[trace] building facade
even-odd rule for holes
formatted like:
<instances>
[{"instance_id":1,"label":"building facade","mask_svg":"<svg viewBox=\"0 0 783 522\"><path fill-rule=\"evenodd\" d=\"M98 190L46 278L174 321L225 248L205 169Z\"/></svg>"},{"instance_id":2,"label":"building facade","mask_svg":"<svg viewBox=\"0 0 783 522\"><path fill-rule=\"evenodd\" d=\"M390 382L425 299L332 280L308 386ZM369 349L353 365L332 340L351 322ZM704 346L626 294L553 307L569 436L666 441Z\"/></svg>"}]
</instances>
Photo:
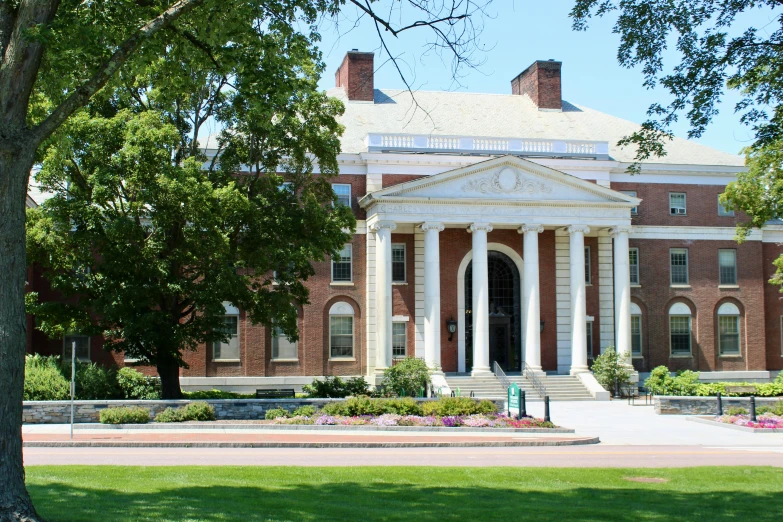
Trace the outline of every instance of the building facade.
<instances>
[{"instance_id":1,"label":"building facade","mask_svg":"<svg viewBox=\"0 0 783 522\"><path fill-rule=\"evenodd\" d=\"M346 103L339 175L331 181L341 203L351 206L357 218L356 233L337 258L316 265L316 275L308 282L311 302L300 309L299 342L293 343L266 327L246 322L244 312L226 303L226 326L235 334L229 342L205 347L186 356L190 367L182 372L184 385L239 387L281 382L302 383L323 375L364 375L372 378L403 356L422 357L431 367L444 372L492 373L497 363L505 372L586 373L593 358L610 346L631 354L634 368L643 374L658 366L699 371L719 378L768 379L783 368L783 306L779 289L767 282L774 272L773 260L783 253L783 225L770 224L740 244L734 241L735 227L744 217L721 207L718 197L743 168L742 158L678 138L667 144L667 156L643 165L640 175L627 173L635 151L616 146L619 139L637 129L639 125L561 100L561 63L539 60L513 79L509 95L422 91L413 93L374 88L372 54L353 51L346 55L329 93ZM90 358L123 365L122 357L102 352L99 339L80 340ZM39 351L56 352L61 344L31 335L31 347Z\"/></svg>"}]
</instances>

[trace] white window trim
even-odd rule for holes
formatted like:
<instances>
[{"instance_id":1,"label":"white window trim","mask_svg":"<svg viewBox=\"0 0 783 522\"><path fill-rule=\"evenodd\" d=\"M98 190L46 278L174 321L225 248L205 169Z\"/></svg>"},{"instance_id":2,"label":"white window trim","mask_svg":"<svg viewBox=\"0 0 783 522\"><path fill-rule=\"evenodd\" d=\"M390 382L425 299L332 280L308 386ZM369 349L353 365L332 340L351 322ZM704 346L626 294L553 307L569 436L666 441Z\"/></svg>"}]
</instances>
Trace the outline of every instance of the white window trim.
<instances>
[{"instance_id":1,"label":"white window trim","mask_svg":"<svg viewBox=\"0 0 783 522\"><path fill-rule=\"evenodd\" d=\"M235 358L215 358L215 344L220 341L214 341L212 344L212 362L223 363L228 362L232 363L241 362L241 350L240 337L241 339L240 317L238 313L227 313L222 317L236 317L237 319L236 341L237 345L237 349L239 357Z\"/></svg>"},{"instance_id":2,"label":"white window trim","mask_svg":"<svg viewBox=\"0 0 783 522\"><path fill-rule=\"evenodd\" d=\"M726 288L735 288L739 286L738 283L739 280L738 275L738 270L737 253L736 249L718 249L718 279L719 287ZM720 253L724 251L732 251L734 254L734 283L723 283L721 280L721 274Z\"/></svg>"},{"instance_id":3,"label":"white window trim","mask_svg":"<svg viewBox=\"0 0 783 522\"><path fill-rule=\"evenodd\" d=\"M669 254L670 277L670 287L690 287L689 266L689 252L688 248L676 247L678 248L669 248L670 256ZM682 283L678 282L676 284L673 280L672 252L676 250L681 250L685 252L685 262L686 260L685 268L686 282Z\"/></svg>"},{"instance_id":4,"label":"white window trim","mask_svg":"<svg viewBox=\"0 0 783 522\"><path fill-rule=\"evenodd\" d=\"M71 358L66 358L66 337L82 337L87 339L87 357L85 358L79 357L78 350L76 356L77 362L91 362L91 340L90 336L85 335L76 333L66 333L63 337L63 362L70 362Z\"/></svg>"},{"instance_id":5,"label":"white window trim","mask_svg":"<svg viewBox=\"0 0 783 522\"><path fill-rule=\"evenodd\" d=\"M720 199L720 193L717 197L718 211L718 216L721 217L735 217L735 211L733 210L726 210L724 206L724 205L721 204Z\"/></svg>"},{"instance_id":6,"label":"white window trim","mask_svg":"<svg viewBox=\"0 0 783 522\"><path fill-rule=\"evenodd\" d=\"M352 185L348 183L332 183L331 185L333 191L338 198L339 201L339 195L334 191L334 187L337 186L347 186L348 188L348 205L344 205L351 209L352 205Z\"/></svg>"},{"instance_id":7,"label":"white window trim","mask_svg":"<svg viewBox=\"0 0 783 522\"><path fill-rule=\"evenodd\" d=\"M636 198L637 196L637 191L624 190L619 192L629 196ZM634 216L638 215L638 206L634 206L636 207L632 207L630 212L632 216Z\"/></svg>"},{"instance_id":8,"label":"white window trim","mask_svg":"<svg viewBox=\"0 0 783 522\"><path fill-rule=\"evenodd\" d=\"M403 249L403 275L404 277L402 281L395 281L393 278L393 258L392 261L392 284L407 284L407 248L405 243L392 243L391 247L393 252L395 246L399 247L400 245Z\"/></svg>"},{"instance_id":9,"label":"white window trim","mask_svg":"<svg viewBox=\"0 0 783 522\"><path fill-rule=\"evenodd\" d=\"M669 345L671 358L693 358L693 345L692 319L692 315L670 314L669 313L668 318L669 323L668 328ZM683 317L688 319L688 330L689 334L688 339L688 346L689 350L688 353L680 353L674 354L672 350L672 337L671 318Z\"/></svg>"},{"instance_id":10,"label":"white window trim","mask_svg":"<svg viewBox=\"0 0 783 522\"><path fill-rule=\"evenodd\" d=\"M275 330L278 328L273 326L271 333L272 337L271 342L272 346L270 360L276 362L298 362L299 360L298 356L299 352L299 341L295 342L296 353L296 357L292 358L288 357L275 357L274 354L275 349L274 348L275 339L281 337L275 334Z\"/></svg>"},{"instance_id":11,"label":"white window trim","mask_svg":"<svg viewBox=\"0 0 783 522\"><path fill-rule=\"evenodd\" d=\"M718 330L717 334L718 340L718 356L724 358L733 358L742 357L742 347L741 324L740 315L731 314L731 315L726 314L722 315L718 314ZM720 321L720 317L729 317L736 318L737 324L737 329L738 351L730 353L723 353L722 349Z\"/></svg>"},{"instance_id":12,"label":"white window trim","mask_svg":"<svg viewBox=\"0 0 783 522\"><path fill-rule=\"evenodd\" d=\"M632 319L637 316L639 319L639 352L634 354L633 349L633 342L631 342L631 358L643 359L643 339L642 318L642 314L631 314ZM633 340L633 328L631 328L631 336Z\"/></svg>"},{"instance_id":13,"label":"white window trim","mask_svg":"<svg viewBox=\"0 0 783 522\"><path fill-rule=\"evenodd\" d=\"M336 259L332 258L330 267L331 273L331 285L353 285L353 243L346 243L343 248L349 247L350 251L350 280L334 280L334 268L335 260ZM342 258L341 254L337 254L341 256L341 262Z\"/></svg>"},{"instance_id":14,"label":"white window trim","mask_svg":"<svg viewBox=\"0 0 783 522\"><path fill-rule=\"evenodd\" d=\"M629 247L629 257L631 251L636 251L636 272L637 280L635 283L632 279L630 282L631 286L636 287L640 287L640 268L639 247ZM630 273L630 266L632 266L630 263L630 257L629 260L629 275Z\"/></svg>"},{"instance_id":15,"label":"white window trim","mask_svg":"<svg viewBox=\"0 0 783 522\"><path fill-rule=\"evenodd\" d=\"M669 207L669 216L680 216L687 215L687 193L683 192L669 192L669 197L668 201ZM685 211L681 213L672 213L671 210L673 208L680 208L672 206L672 195L683 195L683 204L682 209Z\"/></svg>"},{"instance_id":16,"label":"white window trim","mask_svg":"<svg viewBox=\"0 0 783 522\"><path fill-rule=\"evenodd\" d=\"M329 314L329 361L355 361L356 351L356 333L355 314ZM332 327L331 318L342 318L344 317L351 318L352 331L351 335L352 345L352 356L332 356Z\"/></svg>"},{"instance_id":17,"label":"white window trim","mask_svg":"<svg viewBox=\"0 0 783 522\"><path fill-rule=\"evenodd\" d=\"M408 322L398 321L393 321L392 326L392 357L403 357L407 356L408 338L407 326ZM404 353L402 356L398 355L394 355L394 325L397 324L403 325L404 339L403 347Z\"/></svg>"}]
</instances>

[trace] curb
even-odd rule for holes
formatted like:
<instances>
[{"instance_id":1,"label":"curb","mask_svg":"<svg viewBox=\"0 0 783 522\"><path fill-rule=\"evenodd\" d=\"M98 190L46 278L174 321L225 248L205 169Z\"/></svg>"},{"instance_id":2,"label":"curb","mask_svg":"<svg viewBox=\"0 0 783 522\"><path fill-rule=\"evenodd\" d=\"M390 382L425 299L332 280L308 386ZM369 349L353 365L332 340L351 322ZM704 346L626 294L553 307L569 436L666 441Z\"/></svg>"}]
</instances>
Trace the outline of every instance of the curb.
<instances>
[{"instance_id":1,"label":"curb","mask_svg":"<svg viewBox=\"0 0 783 522\"><path fill-rule=\"evenodd\" d=\"M149 430L175 429L180 430L269 430L292 431L382 431L401 432L430 433L442 432L470 434L477 433L483 433L512 434L516 433L537 434L573 434L576 430L568 428L506 428L434 427L400 426L344 425L296 425L274 424L244 424L168 423L129 424L110 425L104 424L83 424L74 424L74 430L136 430L140 431Z\"/></svg>"},{"instance_id":2,"label":"curb","mask_svg":"<svg viewBox=\"0 0 783 522\"><path fill-rule=\"evenodd\" d=\"M23 443L23 447L30 448L190 448L313 448L323 449L346 448L436 448L461 447L524 447L588 445L600 443L599 437L587 437L564 440L502 441L445 442L171 442L137 441L119 442L97 441L32 441Z\"/></svg>"},{"instance_id":3,"label":"curb","mask_svg":"<svg viewBox=\"0 0 783 522\"><path fill-rule=\"evenodd\" d=\"M783 433L783 429L755 428L730 424L717 421L702 417L686 417L687 421L695 422L721 428L730 429L752 433L762 433L766 434Z\"/></svg>"}]
</instances>

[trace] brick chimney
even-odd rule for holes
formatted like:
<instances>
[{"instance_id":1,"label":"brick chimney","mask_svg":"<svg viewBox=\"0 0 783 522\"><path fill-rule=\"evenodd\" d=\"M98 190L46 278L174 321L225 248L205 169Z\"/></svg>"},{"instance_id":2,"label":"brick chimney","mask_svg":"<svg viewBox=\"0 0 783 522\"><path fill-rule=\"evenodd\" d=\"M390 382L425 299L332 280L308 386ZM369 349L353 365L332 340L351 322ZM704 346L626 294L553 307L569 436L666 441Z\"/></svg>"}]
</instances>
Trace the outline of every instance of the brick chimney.
<instances>
[{"instance_id":1,"label":"brick chimney","mask_svg":"<svg viewBox=\"0 0 783 522\"><path fill-rule=\"evenodd\" d=\"M345 89L348 99L354 101L366 101L370 102L374 101L374 53L370 52L359 52L356 48L347 53L342 63L335 74L335 83L336 87L342 87Z\"/></svg>"},{"instance_id":2,"label":"brick chimney","mask_svg":"<svg viewBox=\"0 0 783 522\"><path fill-rule=\"evenodd\" d=\"M540 109L549 110L562 110L561 87L561 62L550 60L546 61L540 60L535 62L511 81L512 94L517 95L527 94Z\"/></svg>"}]
</instances>

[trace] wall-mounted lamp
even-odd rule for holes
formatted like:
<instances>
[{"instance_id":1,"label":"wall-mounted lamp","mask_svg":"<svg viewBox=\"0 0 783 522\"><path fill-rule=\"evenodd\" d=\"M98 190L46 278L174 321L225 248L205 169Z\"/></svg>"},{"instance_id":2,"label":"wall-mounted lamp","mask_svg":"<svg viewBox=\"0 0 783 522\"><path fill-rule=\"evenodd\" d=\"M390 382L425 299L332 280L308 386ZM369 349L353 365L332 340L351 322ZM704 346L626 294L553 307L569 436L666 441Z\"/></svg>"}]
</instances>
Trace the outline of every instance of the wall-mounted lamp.
<instances>
[{"instance_id":1,"label":"wall-mounted lamp","mask_svg":"<svg viewBox=\"0 0 783 522\"><path fill-rule=\"evenodd\" d=\"M453 316L448 320L446 322L447 329L450 335L448 340L450 343L453 339L453 334L456 332L457 328L457 321L453 320Z\"/></svg>"},{"instance_id":2,"label":"wall-mounted lamp","mask_svg":"<svg viewBox=\"0 0 783 522\"><path fill-rule=\"evenodd\" d=\"M545 324L545 320L541 320L540 323L540 333L542 333L544 332Z\"/></svg>"}]
</instances>

